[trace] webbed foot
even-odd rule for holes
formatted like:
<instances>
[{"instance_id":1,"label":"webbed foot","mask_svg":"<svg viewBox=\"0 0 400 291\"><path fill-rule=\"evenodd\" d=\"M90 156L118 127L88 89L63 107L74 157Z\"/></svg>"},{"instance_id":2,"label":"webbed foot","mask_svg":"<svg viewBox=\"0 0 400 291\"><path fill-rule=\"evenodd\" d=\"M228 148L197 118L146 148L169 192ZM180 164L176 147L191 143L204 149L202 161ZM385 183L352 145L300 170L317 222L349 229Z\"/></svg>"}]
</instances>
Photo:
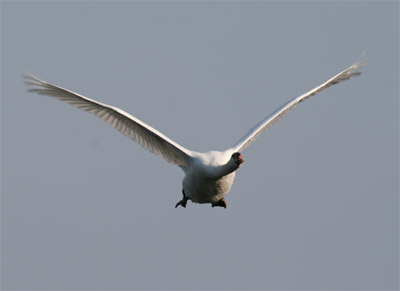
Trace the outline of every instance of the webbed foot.
<instances>
[{"instance_id":1,"label":"webbed foot","mask_svg":"<svg viewBox=\"0 0 400 291\"><path fill-rule=\"evenodd\" d=\"M183 190L182 189L183 199L178 202L175 207L176 208L180 205L185 208L186 208L187 201L190 199L185 195L185 194Z\"/></svg>"},{"instance_id":2,"label":"webbed foot","mask_svg":"<svg viewBox=\"0 0 400 291\"><path fill-rule=\"evenodd\" d=\"M226 208L227 206L226 202L224 198L220 199L220 200L216 202L211 204L213 206L211 207L215 207L219 206L217 207L222 207Z\"/></svg>"}]
</instances>

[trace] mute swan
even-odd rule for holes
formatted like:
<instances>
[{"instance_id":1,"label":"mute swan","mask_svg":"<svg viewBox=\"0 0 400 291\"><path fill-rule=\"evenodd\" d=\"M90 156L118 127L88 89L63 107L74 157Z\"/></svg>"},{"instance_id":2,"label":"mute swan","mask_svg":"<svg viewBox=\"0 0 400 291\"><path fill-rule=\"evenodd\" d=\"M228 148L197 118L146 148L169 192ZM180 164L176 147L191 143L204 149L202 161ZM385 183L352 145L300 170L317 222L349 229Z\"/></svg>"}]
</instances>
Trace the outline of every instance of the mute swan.
<instances>
[{"instance_id":1,"label":"mute swan","mask_svg":"<svg viewBox=\"0 0 400 291\"><path fill-rule=\"evenodd\" d=\"M244 163L241 152L261 135L265 131L299 103L334 84L338 83L360 74L357 70L365 64L365 60L357 62L317 87L287 102L253 127L232 147L224 151L212 151L205 153L201 153L189 150L176 143L155 129L119 108L107 105L46 82L28 72L29 76L25 76L27 85L32 86L28 91L51 96L97 116L116 129L136 142L144 148L167 161L180 167L185 173L182 185L183 198L177 203L175 207L181 206L185 208L188 200L197 203L210 203L212 207L218 206L226 208L226 202L224 197L230 190L234 180L236 170Z\"/></svg>"}]
</instances>

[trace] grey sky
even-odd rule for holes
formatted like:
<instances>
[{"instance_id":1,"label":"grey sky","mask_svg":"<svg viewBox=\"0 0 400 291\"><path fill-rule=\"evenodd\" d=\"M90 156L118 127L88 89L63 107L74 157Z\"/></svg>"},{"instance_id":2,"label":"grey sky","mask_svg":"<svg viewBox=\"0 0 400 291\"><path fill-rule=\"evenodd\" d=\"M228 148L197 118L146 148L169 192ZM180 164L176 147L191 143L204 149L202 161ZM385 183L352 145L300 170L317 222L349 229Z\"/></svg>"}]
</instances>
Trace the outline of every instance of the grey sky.
<instances>
[{"instance_id":1,"label":"grey sky","mask_svg":"<svg viewBox=\"0 0 400 291\"><path fill-rule=\"evenodd\" d=\"M399 153L399 1L245 2L188 2L182 1L156 2L21 2L1 1L1 289L368 289L398 289L399 257ZM185 147L198 151L221 150L233 145L250 127L288 100L314 87L353 63L365 50L369 61L361 76L328 89L300 105L243 152L246 163L239 169L225 209L189 203L186 209L173 207L181 197L181 170L146 151L95 117L58 101L26 92L21 76L26 68L45 80L108 104L117 106L146 122Z\"/></svg>"}]
</instances>

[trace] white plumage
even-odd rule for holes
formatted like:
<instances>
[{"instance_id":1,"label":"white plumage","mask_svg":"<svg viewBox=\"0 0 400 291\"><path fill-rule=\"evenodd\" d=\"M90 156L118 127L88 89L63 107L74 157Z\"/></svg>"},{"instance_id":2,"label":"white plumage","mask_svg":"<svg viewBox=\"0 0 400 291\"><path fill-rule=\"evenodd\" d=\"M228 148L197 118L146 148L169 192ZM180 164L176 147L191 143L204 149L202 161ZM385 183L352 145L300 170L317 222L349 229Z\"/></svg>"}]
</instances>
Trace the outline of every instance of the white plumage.
<instances>
[{"instance_id":1,"label":"white plumage","mask_svg":"<svg viewBox=\"0 0 400 291\"><path fill-rule=\"evenodd\" d=\"M224 196L229 192L235 177L235 172L243 162L240 152L246 148L271 126L291 110L299 103L334 84L338 83L360 74L357 70L365 64L364 60L354 64L317 87L289 101L258 123L232 147L223 152L213 151L206 153L200 153L189 150L176 143L155 129L119 108L107 105L46 82L29 73L30 76L24 76L28 85L33 86L28 91L51 96L97 116L113 127L139 144L144 148L169 162L181 167L185 173L183 181L183 199L176 204L185 207L188 200L198 203L209 203L213 206L219 206L226 207Z\"/></svg>"}]
</instances>

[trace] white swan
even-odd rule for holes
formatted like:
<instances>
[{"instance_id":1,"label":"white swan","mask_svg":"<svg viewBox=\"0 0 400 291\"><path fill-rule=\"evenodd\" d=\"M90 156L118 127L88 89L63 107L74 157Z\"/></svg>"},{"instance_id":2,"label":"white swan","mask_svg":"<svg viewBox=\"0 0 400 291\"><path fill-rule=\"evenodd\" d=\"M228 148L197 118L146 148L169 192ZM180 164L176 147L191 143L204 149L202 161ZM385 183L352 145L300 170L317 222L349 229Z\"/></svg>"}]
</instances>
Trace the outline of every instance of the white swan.
<instances>
[{"instance_id":1,"label":"white swan","mask_svg":"<svg viewBox=\"0 0 400 291\"><path fill-rule=\"evenodd\" d=\"M177 203L175 207L180 205L185 207L188 200L197 203L211 203L212 207L219 206L226 208L226 202L224 197L230 190L234 180L235 172L244 161L240 153L265 131L299 103L334 84L338 83L360 74L357 70L365 64L364 60L355 63L351 66L320 85L298 97L294 98L279 108L270 115L258 123L232 147L222 152L216 151L211 151L207 153L200 153L189 150L179 145L161 133L133 116L118 108L101 103L60 87L47 83L28 72L29 76L24 76L27 84L33 86L28 91L54 97L85 111L92 113L151 152L159 156L169 162L181 167L185 174L183 181L183 199Z\"/></svg>"}]
</instances>

